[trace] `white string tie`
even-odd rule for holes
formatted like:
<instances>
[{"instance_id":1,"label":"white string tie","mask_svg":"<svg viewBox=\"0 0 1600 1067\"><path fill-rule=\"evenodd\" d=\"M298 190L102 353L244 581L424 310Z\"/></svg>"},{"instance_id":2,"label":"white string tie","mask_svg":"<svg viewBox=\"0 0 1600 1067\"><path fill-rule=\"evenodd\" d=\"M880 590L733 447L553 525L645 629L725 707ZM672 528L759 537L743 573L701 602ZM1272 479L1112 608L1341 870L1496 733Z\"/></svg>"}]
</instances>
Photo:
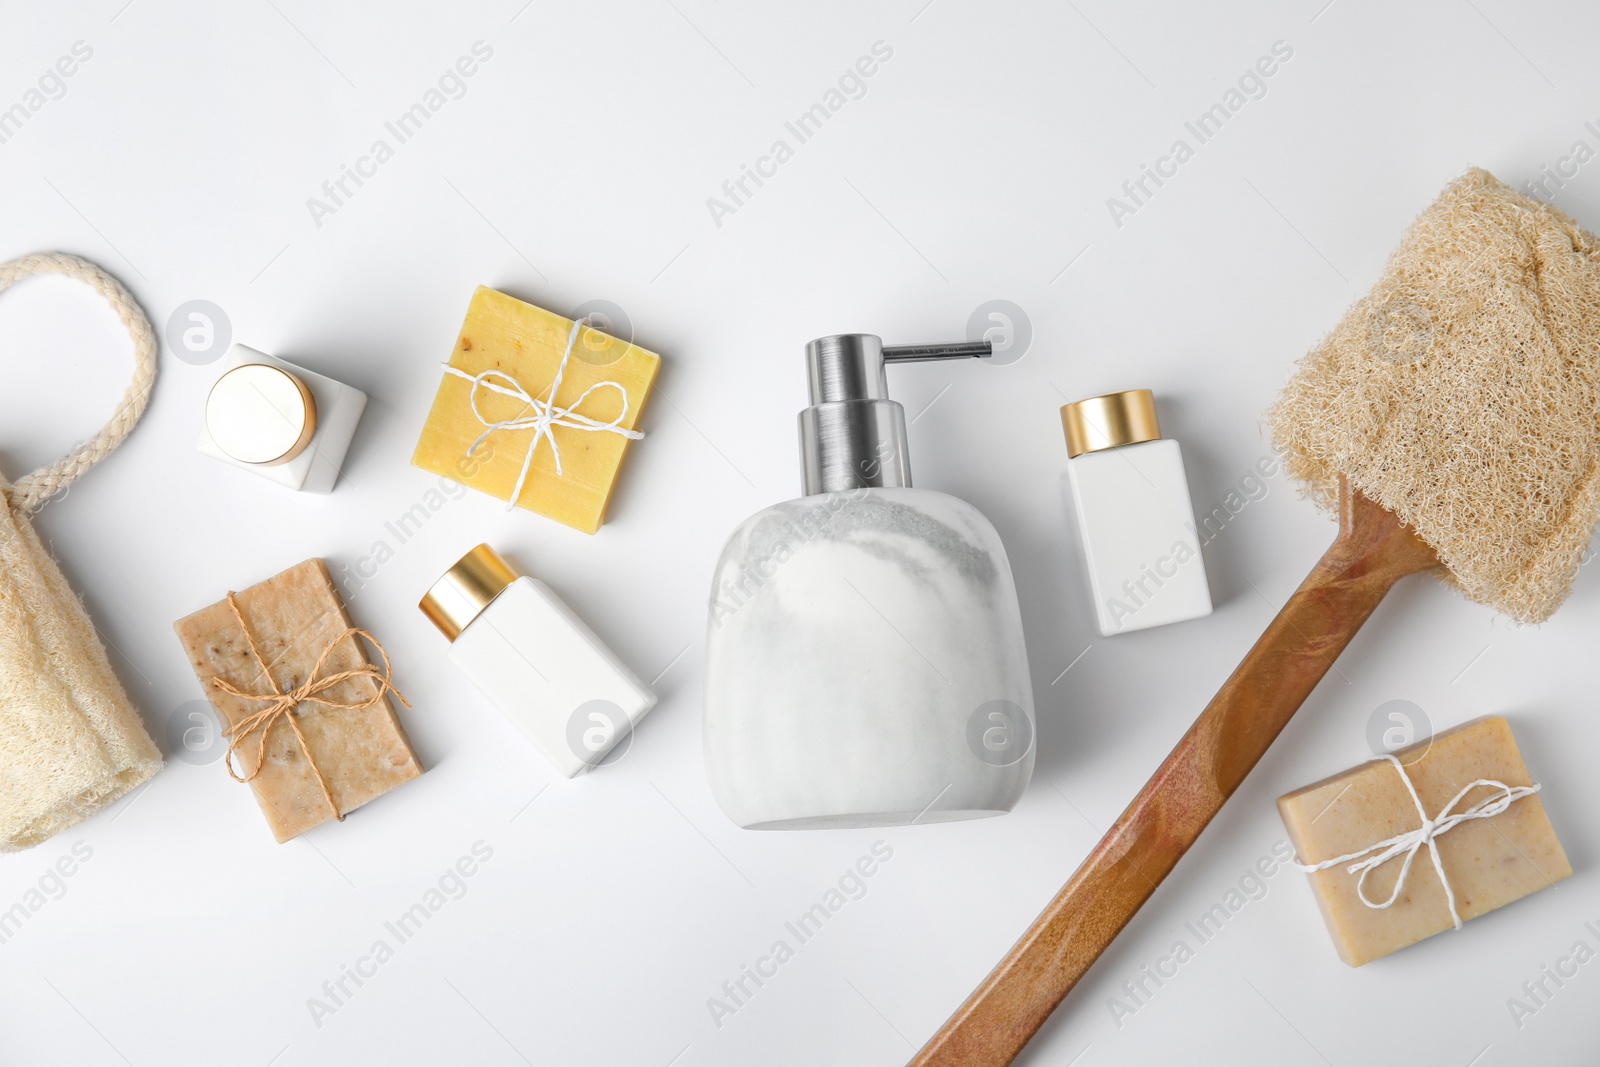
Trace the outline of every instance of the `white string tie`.
<instances>
[{"instance_id":1,"label":"white string tie","mask_svg":"<svg viewBox=\"0 0 1600 1067\"><path fill-rule=\"evenodd\" d=\"M1421 823L1418 828L1381 841L1367 848L1312 865L1295 863L1300 870L1311 873L1328 869L1349 862L1348 873L1359 874L1356 893L1368 908L1387 909L1398 899L1417 853L1426 845L1444 891L1454 927L1458 929L1462 926L1453 891L1442 862L1436 842L1438 837L1466 821L1491 818L1504 813L1514 801L1538 792L1540 784L1513 787L1495 779L1477 779L1460 790L1435 818L1429 819L1403 763L1391 754L1384 758L1395 766L1417 810ZM1377 904L1366 895L1365 882L1373 871L1402 854L1405 858L1392 892L1387 900ZM1493 788L1495 792L1476 804L1459 812L1453 810L1470 792L1479 787Z\"/></svg>"},{"instance_id":2,"label":"white string tie","mask_svg":"<svg viewBox=\"0 0 1600 1067\"><path fill-rule=\"evenodd\" d=\"M542 398L533 397L512 375L493 369L474 375L445 363L445 372L473 383L469 399L473 413L485 429L468 449L468 456L474 454L490 435L500 430L533 429L517 481L506 504L509 511L520 497L541 439L548 439L558 477L563 473L560 451L553 429L559 426L587 432L612 432L633 440L642 439L644 433L621 426L629 411L628 395L625 386L611 379L590 385L569 407L557 406L554 402L580 331L589 323L589 316L584 316L573 323L562 357L546 396ZM601 422L577 411L592 392L608 387L616 390L622 397L622 411L610 422ZM479 408L479 388L520 400L531 413L500 420L489 420Z\"/></svg>"}]
</instances>

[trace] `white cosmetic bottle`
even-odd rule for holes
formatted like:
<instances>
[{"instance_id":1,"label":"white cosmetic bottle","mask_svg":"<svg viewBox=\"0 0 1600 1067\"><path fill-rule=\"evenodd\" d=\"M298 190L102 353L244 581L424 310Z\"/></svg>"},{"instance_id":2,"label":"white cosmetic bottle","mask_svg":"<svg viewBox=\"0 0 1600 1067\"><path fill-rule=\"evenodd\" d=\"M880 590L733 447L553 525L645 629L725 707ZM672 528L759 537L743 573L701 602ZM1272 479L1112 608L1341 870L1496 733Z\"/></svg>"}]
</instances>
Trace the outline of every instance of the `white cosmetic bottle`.
<instances>
[{"instance_id":1,"label":"white cosmetic bottle","mask_svg":"<svg viewBox=\"0 0 1600 1067\"><path fill-rule=\"evenodd\" d=\"M518 574L488 545L480 544L455 564L429 591L418 606L451 641L448 657L565 777L574 777L599 764L626 737L656 702L655 696L546 584Z\"/></svg>"},{"instance_id":2,"label":"white cosmetic bottle","mask_svg":"<svg viewBox=\"0 0 1600 1067\"><path fill-rule=\"evenodd\" d=\"M326 494L333 489L368 398L362 391L238 343L229 350L229 366L210 391L197 447L200 452L294 490Z\"/></svg>"},{"instance_id":3,"label":"white cosmetic bottle","mask_svg":"<svg viewBox=\"0 0 1600 1067\"><path fill-rule=\"evenodd\" d=\"M973 506L949 495L911 487L904 411L887 396L885 363L990 355L989 343L887 348L873 335L822 337L806 347L812 405L800 414L804 497L761 510L734 530L712 577L704 708L704 747L712 793L734 823L749 829L799 829L931 823L1004 814L1021 798L1034 766L1032 690L1015 587L1004 548L991 523Z\"/></svg>"},{"instance_id":4,"label":"white cosmetic bottle","mask_svg":"<svg viewBox=\"0 0 1600 1067\"><path fill-rule=\"evenodd\" d=\"M1212 605L1180 448L1176 441L1162 439L1152 393L1145 388L1079 400L1060 408L1069 452L1068 475L1099 631L1108 636L1209 615Z\"/></svg>"}]
</instances>

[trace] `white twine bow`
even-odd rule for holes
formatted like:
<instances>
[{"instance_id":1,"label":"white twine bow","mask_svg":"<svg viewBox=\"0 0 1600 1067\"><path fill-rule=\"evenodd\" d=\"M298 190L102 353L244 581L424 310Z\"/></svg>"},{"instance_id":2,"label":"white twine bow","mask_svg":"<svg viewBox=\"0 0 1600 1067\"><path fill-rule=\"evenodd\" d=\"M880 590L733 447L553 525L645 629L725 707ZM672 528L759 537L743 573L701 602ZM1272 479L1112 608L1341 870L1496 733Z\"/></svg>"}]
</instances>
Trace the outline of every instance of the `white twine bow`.
<instances>
[{"instance_id":1,"label":"white twine bow","mask_svg":"<svg viewBox=\"0 0 1600 1067\"><path fill-rule=\"evenodd\" d=\"M554 403L578 335L589 322L589 316L584 316L575 321L567 339L564 352L546 396L541 399L530 395L517 380L507 373L493 369L474 375L445 363L445 372L473 382L469 399L473 413L485 428L468 449L470 456L496 431L532 428L534 433L526 451L520 472L506 506L509 511L520 497L541 439L548 439L558 477L563 473L560 451L553 430L557 426L589 432L611 432L636 440L645 436L642 432L620 426L630 410L626 387L613 380L597 382L584 391L570 406L560 407ZM478 408L478 391L482 388L520 400L532 413L501 420L490 420ZM601 422L576 411L593 391L607 387L616 389L622 398L622 411L609 422Z\"/></svg>"},{"instance_id":2,"label":"white twine bow","mask_svg":"<svg viewBox=\"0 0 1600 1067\"><path fill-rule=\"evenodd\" d=\"M1505 812L1514 801L1540 791L1540 784L1513 787L1494 779L1477 779L1460 790L1441 810L1437 818L1430 819L1402 762L1392 755L1384 755L1396 768L1417 810L1422 823L1418 828L1381 841L1367 848L1312 865L1296 863L1300 870L1312 873L1350 862L1348 873L1359 874L1356 893L1368 908L1385 909L1393 905L1400 895L1412 864L1421 848L1426 845L1444 891L1454 927L1458 929L1462 926L1453 891L1443 866L1436 843L1438 837L1466 821L1494 817ZM1405 858L1390 897L1382 903L1376 903L1366 896L1365 881L1373 871L1402 854ZM1459 812L1452 811L1474 788L1492 787L1496 792L1478 803Z\"/></svg>"}]
</instances>

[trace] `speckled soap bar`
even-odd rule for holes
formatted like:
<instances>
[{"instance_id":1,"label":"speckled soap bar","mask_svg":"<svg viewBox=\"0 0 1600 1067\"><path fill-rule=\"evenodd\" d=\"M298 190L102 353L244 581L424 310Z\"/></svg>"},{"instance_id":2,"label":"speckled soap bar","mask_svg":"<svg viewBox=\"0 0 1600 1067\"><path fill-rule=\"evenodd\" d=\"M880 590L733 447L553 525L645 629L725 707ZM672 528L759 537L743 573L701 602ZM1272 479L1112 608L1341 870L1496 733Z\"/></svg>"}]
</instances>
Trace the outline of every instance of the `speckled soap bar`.
<instances>
[{"instance_id":1,"label":"speckled soap bar","mask_svg":"<svg viewBox=\"0 0 1600 1067\"><path fill-rule=\"evenodd\" d=\"M1502 814L1462 822L1435 839L1463 923L1545 887L1573 873L1537 793L1514 800ZM1300 860L1310 866L1419 828L1421 819L1395 765L1379 759L1280 797L1278 806ZM1357 877L1345 863L1310 875L1312 886L1341 959L1355 967L1453 927L1445 893L1425 845L1417 854L1398 899L1388 909L1371 908L1357 896ZM1460 789L1477 779L1491 779L1513 787L1533 785L1506 719L1491 716L1462 725L1394 753L1403 764L1429 817L1436 819ZM1367 881L1367 898L1381 903L1389 897L1404 861L1403 854L1373 871ZM1456 811L1490 797L1495 790L1482 786L1470 792Z\"/></svg>"},{"instance_id":2,"label":"speckled soap bar","mask_svg":"<svg viewBox=\"0 0 1600 1067\"><path fill-rule=\"evenodd\" d=\"M447 372L442 379L413 455L412 464L507 501L515 491L530 449L531 465L515 504L592 535L601 525L630 439L620 433L583 431L559 424L550 428L560 452L560 474L550 440L537 443L532 425L495 430L475 453L472 448L489 423L529 416L534 409L518 398L475 387L472 381ZM448 365L469 377L496 371L495 384L517 383L531 397L546 401L559 372L560 385L554 404L601 423L617 420L621 429L635 429L661 363L659 355L593 328L580 331L564 368L562 362L574 321L481 285L474 293Z\"/></svg>"},{"instance_id":3,"label":"speckled soap bar","mask_svg":"<svg viewBox=\"0 0 1600 1067\"><path fill-rule=\"evenodd\" d=\"M282 843L336 816L316 777L319 769L341 816L422 773L423 769L387 697L370 706L357 710L330 708L306 700L296 707L295 715L316 763L315 771L289 723L281 719L270 728L261 772L249 782L276 840ZM304 683L326 647L338 641L322 667L323 677L369 664L367 649L353 636L340 637L351 625L322 560L313 558L234 595L254 641L270 668L273 680L285 693ZM211 680L221 678L245 693L260 694L272 690L226 598L177 622L174 627L209 700L229 727L266 706L265 702L245 700L215 688ZM358 704L373 696L378 683L359 676L338 683L321 695L341 702ZM252 735L235 754L235 767L243 777L255 769L257 738Z\"/></svg>"}]
</instances>

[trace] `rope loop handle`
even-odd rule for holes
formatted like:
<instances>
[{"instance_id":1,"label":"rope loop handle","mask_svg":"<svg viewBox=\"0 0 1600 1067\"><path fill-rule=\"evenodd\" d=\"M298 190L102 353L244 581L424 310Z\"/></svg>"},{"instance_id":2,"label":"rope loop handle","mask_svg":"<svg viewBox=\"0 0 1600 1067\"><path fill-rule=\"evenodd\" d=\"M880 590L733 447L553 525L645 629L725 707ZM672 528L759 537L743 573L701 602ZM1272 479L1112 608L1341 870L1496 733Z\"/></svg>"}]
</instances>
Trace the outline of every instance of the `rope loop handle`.
<instances>
[{"instance_id":1,"label":"rope loop handle","mask_svg":"<svg viewBox=\"0 0 1600 1067\"><path fill-rule=\"evenodd\" d=\"M119 281L87 260L66 253L38 253L0 264L0 293L25 277L50 273L63 275L88 285L104 299L118 315L134 343L134 375L106 426L95 436L57 461L21 478L8 487L0 476L0 495L8 497L11 509L23 514L32 513L110 453L123 441L142 415L148 403L157 370L157 345L153 328L139 304Z\"/></svg>"}]
</instances>

